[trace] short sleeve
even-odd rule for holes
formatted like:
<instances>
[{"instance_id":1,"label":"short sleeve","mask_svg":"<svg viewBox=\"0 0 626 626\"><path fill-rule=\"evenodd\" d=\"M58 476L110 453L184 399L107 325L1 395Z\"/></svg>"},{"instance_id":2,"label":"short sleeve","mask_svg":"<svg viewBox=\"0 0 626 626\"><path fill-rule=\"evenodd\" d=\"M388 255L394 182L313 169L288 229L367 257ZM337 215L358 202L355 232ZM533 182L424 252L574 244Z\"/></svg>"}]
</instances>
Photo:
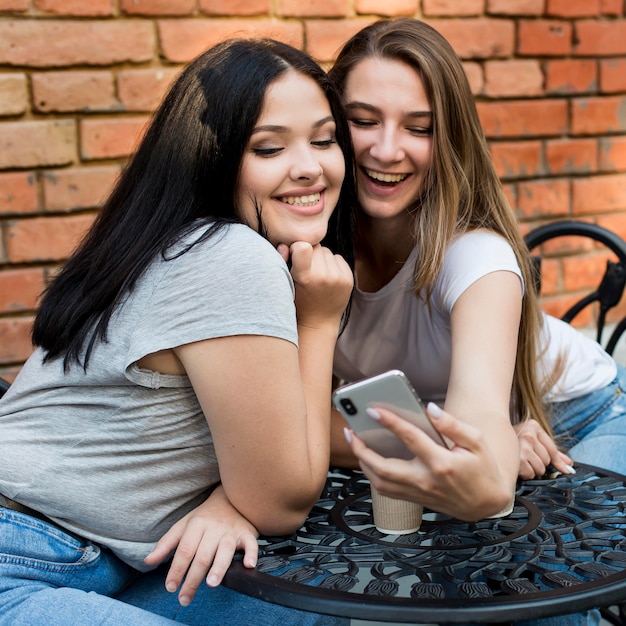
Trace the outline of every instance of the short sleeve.
<instances>
[{"instance_id":1,"label":"short sleeve","mask_svg":"<svg viewBox=\"0 0 626 626\"><path fill-rule=\"evenodd\" d=\"M228 226L205 241L196 244L183 254L169 260L159 259L143 278L133 293L128 314L136 317L125 364L127 372L130 365L150 353L206 339L246 334L271 336L284 339L298 345L293 282L284 260L268 241L246 226L236 224Z\"/></svg>"},{"instance_id":2,"label":"short sleeve","mask_svg":"<svg viewBox=\"0 0 626 626\"><path fill-rule=\"evenodd\" d=\"M448 248L441 273L436 284L434 296L438 304L444 311L451 312L456 301L473 283L487 274L497 271L509 271L515 274L522 280L521 271L513 250L510 244L500 235L486 231L473 231L460 236L451 243Z\"/></svg>"}]
</instances>

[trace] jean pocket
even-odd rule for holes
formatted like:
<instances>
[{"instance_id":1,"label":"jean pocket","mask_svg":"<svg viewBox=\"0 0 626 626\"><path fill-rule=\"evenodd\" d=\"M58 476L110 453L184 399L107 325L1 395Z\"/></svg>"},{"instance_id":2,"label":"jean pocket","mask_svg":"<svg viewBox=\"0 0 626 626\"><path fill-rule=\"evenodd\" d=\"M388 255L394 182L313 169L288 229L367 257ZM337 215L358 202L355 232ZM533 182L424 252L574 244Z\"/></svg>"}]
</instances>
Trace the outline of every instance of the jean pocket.
<instances>
[{"instance_id":1,"label":"jean pocket","mask_svg":"<svg viewBox=\"0 0 626 626\"><path fill-rule=\"evenodd\" d=\"M5 508L0 508L0 563L9 563L34 566L39 568L52 569L64 569L82 566L95 560L101 555L99 546L75 536L55 525L22 513L13 511Z\"/></svg>"}]
</instances>

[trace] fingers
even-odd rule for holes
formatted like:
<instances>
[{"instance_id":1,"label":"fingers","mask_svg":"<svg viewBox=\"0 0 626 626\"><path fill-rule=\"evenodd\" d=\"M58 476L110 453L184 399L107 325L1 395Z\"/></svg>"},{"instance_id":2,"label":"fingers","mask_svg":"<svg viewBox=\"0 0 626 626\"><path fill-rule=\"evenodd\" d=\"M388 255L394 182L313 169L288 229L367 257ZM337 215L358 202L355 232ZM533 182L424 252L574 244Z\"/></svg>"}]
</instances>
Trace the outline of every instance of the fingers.
<instances>
[{"instance_id":1,"label":"fingers","mask_svg":"<svg viewBox=\"0 0 626 626\"><path fill-rule=\"evenodd\" d=\"M288 263L289 261L290 253L290 249L288 245L282 243L277 246L277 250L280 254L285 262Z\"/></svg>"},{"instance_id":2,"label":"fingers","mask_svg":"<svg viewBox=\"0 0 626 626\"><path fill-rule=\"evenodd\" d=\"M145 557L144 562L149 565L157 565L164 561L173 553L177 546L183 533L184 525L179 521L159 540L151 553Z\"/></svg>"}]
</instances>

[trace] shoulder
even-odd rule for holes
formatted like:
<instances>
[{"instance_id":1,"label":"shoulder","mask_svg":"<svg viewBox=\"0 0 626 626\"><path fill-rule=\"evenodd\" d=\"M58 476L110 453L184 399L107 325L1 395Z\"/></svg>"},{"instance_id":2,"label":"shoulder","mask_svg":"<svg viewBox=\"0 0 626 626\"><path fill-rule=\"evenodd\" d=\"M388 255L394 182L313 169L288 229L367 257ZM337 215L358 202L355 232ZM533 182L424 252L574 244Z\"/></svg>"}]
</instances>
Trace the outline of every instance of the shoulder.
<instances>
[{"instance_id":1,"label":"shoulder","mask_svg":"<svg viewBox=\"0 0 626 626\"><path fill-rule=\"evenodd\" d=\"M204 239L206 229L198 229L184 237L170 255L166 254L165 267L173 262L176 267L173 272L183 272L190 276L197 274L214 276L218 274L231 276L238 275L242 280L249 276L254 277L261 275L285 277L290 276L286 263L270 242L249 227L243 224L226 224Z\"/></svg>"},{"instance_id":2,"label":"shoulder","mask_svg":"<svg viewBox=\"0 0 626 626\"><path fill-rule=\"evenodd\" d=\"M473 283L487 274L498 271L509 271L521 278L521 271L513 249L509 242L502 236L486 230L477 230L460 235L451 242L446 252L442 269L435 286L435 298L446 310L451 310L458 297Z\"/></svg>"}]
</instances>

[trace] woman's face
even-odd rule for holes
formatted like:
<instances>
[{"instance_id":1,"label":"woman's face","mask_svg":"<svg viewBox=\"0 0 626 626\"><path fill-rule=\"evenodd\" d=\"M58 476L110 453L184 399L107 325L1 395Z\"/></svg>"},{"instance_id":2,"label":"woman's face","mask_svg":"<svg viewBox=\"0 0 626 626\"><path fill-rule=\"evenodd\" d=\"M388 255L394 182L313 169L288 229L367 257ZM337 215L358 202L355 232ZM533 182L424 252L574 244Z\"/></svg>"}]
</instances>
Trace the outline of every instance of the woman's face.
<instances>
[{"instance_id":1,"label":"woman's face","mask_svg":"<svg viewBox=\"0 0 626 626\"><path fill-rule=\"evenodd\" d=\"M268 87L260 116L254 128L243 158L236 201L242 219L254 229L258 226L257 206L271 243L275 245L303 241L313 244L319 243L326 234L329 218L337 203L345 172L344 154L335 140L335 123L326 97L315 81L290 69Z\"/></svg>"},{"instance_id":2,"label":"woman's face","mask_svg":"<svg viewBox=\"0 0 626 626\"><path fill-rule=\"evenodd\" d=\"M348 74L344 96L344 102L350 125L357 166L357 188L360 207L367 214L375 218L395 217L411 207L420 193L425 176L430 163L432 150L432 113L430 104L420 76L412 67L400 61L375 57L370 57L359 62Z\"/></svg>"}]
</instances>

